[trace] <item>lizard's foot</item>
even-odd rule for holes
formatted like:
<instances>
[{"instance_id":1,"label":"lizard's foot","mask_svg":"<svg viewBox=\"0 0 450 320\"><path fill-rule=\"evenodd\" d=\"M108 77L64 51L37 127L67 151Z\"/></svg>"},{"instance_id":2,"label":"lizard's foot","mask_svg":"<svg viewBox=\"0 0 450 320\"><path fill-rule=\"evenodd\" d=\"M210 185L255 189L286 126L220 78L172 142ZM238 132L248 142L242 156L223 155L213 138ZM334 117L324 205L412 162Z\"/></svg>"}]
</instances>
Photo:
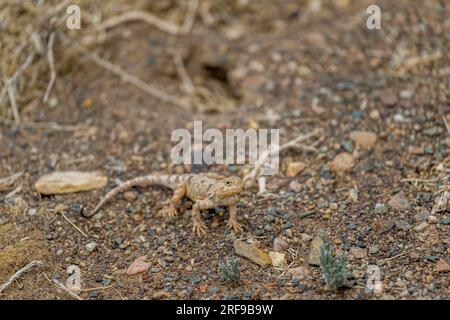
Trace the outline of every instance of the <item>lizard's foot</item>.
<instances>
[{"instance_id":1,"label":"lizard's foot","mask_svg":"<svg viewBox=\"0 0 450 320\"><path fill-rule=\"evenodd\" d=\"M201 221L195 221L194 219L193 224L193 233L197 234L199 237L203 234L206 234L208 228L207 227L204 222L200 220Z\"/></svg>"},{"instance_id":2,"label":"lizard's foot","mask_svg":"<svg viewBox=\"0 0 450 320\"><path fill-rule=\"evenodd\" d=\"M230 220L229 220L227 224L227 228L233 229L236 233L242 233L243 231L242 225L237 221L232 219Z\"/></svg>"},{"instance_id":3,"label":"lizard's foot","mask_svg":"<svg viewBox=\"0 0 450 320\"><path fill-rule=\"evenodd\" d=\"M160 211L163 216L166 217L173 218L177 215L177 211L175 207L168 205L170 206L168 206L164 208Z\"/></svg>"}]
</instances>

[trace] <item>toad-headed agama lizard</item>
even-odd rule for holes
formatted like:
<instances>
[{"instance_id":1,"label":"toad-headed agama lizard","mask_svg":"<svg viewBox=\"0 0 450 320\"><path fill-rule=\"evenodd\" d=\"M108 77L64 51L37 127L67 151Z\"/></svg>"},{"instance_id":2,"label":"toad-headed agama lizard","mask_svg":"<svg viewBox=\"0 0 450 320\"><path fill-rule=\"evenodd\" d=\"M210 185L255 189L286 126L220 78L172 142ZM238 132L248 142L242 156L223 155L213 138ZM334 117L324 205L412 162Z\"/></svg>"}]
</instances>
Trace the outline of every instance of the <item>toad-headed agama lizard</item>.
<instances>
[{"instance_id":1,"label":"toad-headed agama lizard","mask_svg":"<svg viewBox=\"0 0 450 320\"><path fill-rule=\"evenodd\" d=\"M103 205L117 194L123 192L136 186L161 185L172 189L174 193L168 206L161 210L163 215L172 218L177 215L177 208L181 200L186 196L195 202L192 208L193 228L193 232L199 236L202 234L206 234L207 228L201 217L201 210L211 209L223 205L229 207L229 219L227 227L233 229L237 232L241 232L242 228L237 219L237 208L238 196L244 189L243 184L240 178L235 176L227 177L220 177L213 173L208 174L157 175L149 175L135 178L121 184L109 192L90 213L82 215L86 217L92 217Z\"/></svg>"}]
</instances>

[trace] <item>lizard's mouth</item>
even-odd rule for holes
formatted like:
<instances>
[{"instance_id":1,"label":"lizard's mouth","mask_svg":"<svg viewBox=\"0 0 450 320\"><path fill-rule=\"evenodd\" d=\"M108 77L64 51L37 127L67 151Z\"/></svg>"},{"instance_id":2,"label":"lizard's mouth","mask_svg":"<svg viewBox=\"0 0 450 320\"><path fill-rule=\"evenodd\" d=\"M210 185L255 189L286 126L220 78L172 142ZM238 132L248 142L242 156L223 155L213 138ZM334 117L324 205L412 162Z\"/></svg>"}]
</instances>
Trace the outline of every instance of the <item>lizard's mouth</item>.
<instances>
[{"instance_id":1,"label":"lizard's mouth","mask_svg":"<svg viewBox=\"0 0 450 320\"><path fill-rule=\"evenodd\" d=\"M239 194L239 193L243 192L244 189L243 186L235 186L237 187L230 188L217 193L218 196L223 198L224 197L228 197Z\"/></svg>"}]
</instances>

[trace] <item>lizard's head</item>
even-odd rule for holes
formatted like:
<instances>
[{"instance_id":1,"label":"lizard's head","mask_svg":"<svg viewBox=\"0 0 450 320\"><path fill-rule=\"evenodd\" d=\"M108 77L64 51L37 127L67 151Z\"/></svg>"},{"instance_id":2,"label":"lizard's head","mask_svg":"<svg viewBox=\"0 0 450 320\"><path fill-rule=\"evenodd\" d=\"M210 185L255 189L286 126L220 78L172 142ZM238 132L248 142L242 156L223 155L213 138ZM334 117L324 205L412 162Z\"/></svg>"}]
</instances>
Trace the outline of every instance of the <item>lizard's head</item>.
<instances>
[{"instance_id":1,"label":"lizard's head","mask_svg":"<svg viewBox=\"0 0 450 320\"><path fill-rule=\"evenodd\" d=\"M235 176L224 178L217 182L215 190L218 197L224 198L233 196L240 193L244 190L244 187L242 182L240 178Z\"/></svg>"}]
</instances>

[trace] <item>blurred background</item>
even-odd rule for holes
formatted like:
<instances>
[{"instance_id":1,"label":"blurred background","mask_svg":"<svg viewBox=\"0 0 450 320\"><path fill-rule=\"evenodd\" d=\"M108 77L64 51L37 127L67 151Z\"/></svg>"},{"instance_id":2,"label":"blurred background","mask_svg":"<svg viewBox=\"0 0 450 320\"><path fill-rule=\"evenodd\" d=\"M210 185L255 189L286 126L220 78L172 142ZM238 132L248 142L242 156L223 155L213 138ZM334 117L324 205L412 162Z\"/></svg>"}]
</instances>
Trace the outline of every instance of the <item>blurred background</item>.
<instances>
[{"instance_id":1,"label":"blurred background","mask_svg":"<svg viewBox=\"0 0 450 320\"><path fill-rule=\"evenodd\" d=\"M83 298L252 298L373 298L364 289L369 263L381 266L385 288L379 298L448 298L449 279L445 275L449 267L448 211L433 209L448 185L450 66L449 56L450 12L449 1L281 0L218 0L102 1L0 0L0 178L21 174L0 190L0 283L31 259L45 259L47 276L64 278L67 264L80 265L86 287L114 285L114 289L81 292ZM190 234L187 217L179 223L163 223L156 210L171 193L161 190L133 190L128 199L118 198L96 222L86 222L80 215L81 207L92 206L106 190L40 198L33 185L39 176L57 170L103 171L109 178L108 189L129 178L153 172L178 173L212 170L243 176L250 169L246 166L220 166L193 168L170 163L171 133L175 128L192 128L193 120L202 120L205 128L280 128L280 143L315 130L320 131L301 148L282 153L280 173L267 181L271 197L258 198L250 192L243 196L240 219L246 225L246 237L268 249L277 236L289 242L288 265L306 268L300 281L294 281L282 269L259 272L256 265L241 264L241 285L235 289L222 285L216 270L223 256L232 256L231 234L224 234L223 221L210 215L206 222L216 224L200 249ZM311 239L319 235L324 229L337 252L350 254L351 288L340 293L325 290L321 271L307 263ZM9 289L9 298L56 298L62 295L38 272L32 281L23 281L24 290ZM140 255L152 252L153 269L137 280L115 274ZM86 250L86 240L55 213L57 205L101 246L94 254ZM367 29L368 7L375 4L381 8L381 29ZM77 11L65 12L71 4L80 7L80 28L70 29ZM412 229L426 222L422 230ZM302 214L311 212L306 220Z\"/></svg>"}]
</instances>

